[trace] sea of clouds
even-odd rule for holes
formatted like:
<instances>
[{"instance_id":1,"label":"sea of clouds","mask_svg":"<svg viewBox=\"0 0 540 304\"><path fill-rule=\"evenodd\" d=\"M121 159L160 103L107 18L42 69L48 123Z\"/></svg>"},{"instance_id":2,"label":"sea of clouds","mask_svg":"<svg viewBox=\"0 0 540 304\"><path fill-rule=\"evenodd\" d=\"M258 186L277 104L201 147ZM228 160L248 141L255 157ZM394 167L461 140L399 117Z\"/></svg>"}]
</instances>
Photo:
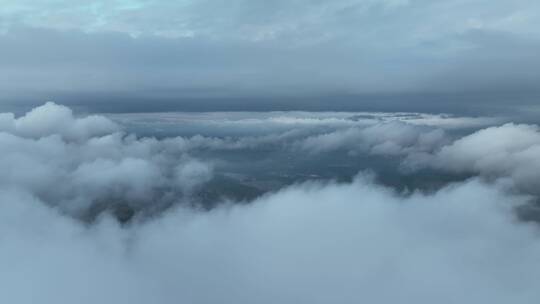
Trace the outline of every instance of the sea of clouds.
<instances>
[{"instance_id":1,"label":"sea of clouds","mask_svg":"<svg viewBox=\"0 0 540 304\"><path fill-rule=\"evenodd\" d=\"M536 200L540 183L540 131L536 125L512 124L489 118L466 118L422 114L264 113L109 115L76 116L68 107L48 103L19 117L5 112L0 117L0 303L338 303L535 303L540 297L540 236L537 224L520 220L514 211ZM413 172L427 168L444 172L470 174L471 178L447 185L432 194L417 190L406 194L378 184L369 174L359 173L351 183L322 180L295 183L247 202L224 201L207 211L190 204L192 193L207 186L214 175L216 161L201 157L203 151L240 151L270 147L312 158L338 149L347 155L372 154L399 160L402 171ZM178 136L139 136L130 133L142 123L169 131L180 126L200 131ZM120 221L121 205L138 211L128 222Z\"/></svg>"}]
</instances>

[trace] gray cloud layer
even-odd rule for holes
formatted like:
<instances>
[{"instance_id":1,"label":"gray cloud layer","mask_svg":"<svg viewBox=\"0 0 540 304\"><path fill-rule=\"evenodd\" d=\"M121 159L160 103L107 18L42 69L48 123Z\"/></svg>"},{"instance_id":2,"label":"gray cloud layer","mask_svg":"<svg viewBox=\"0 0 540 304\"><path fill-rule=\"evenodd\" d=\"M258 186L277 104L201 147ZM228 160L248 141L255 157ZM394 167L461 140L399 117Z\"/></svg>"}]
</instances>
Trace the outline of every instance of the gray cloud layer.
<instances>
[{"instance_id":1,"label":"gray cloud layer","mask_svg":"<svg viewBox=\"0 0 540 304\"><path fill-rule=\"evenodd\" d=\"M5 33L1 35L0 79L3 102L58 100L69 100L68 95L91 104L92 100L104 102L134 99L139 102L167 102L181 104L188 98L224 98L253 97L239 102L245 106L264 97L300 97L327 96L338 105L340 93L347 95L415 93L461 93L478 103L515 101L532 102L538 95L539 20L537 2L529 0L497 2L483 0L465 1L383 1L349 0L326 2L306 1L226 1L164 1L94 2L90 5L80 1L6 1L0 9L0 15ZM451 94L449 102L435 95L428 103L453 103L465 97ZM357 103L371 104L370 98L365 97ZM409 103L420 102L414 98L402 97ZM151 111L152 105L146 103L146 109ZM232 101L221 100L231 106Z\"/></svg>"}]
</instances>

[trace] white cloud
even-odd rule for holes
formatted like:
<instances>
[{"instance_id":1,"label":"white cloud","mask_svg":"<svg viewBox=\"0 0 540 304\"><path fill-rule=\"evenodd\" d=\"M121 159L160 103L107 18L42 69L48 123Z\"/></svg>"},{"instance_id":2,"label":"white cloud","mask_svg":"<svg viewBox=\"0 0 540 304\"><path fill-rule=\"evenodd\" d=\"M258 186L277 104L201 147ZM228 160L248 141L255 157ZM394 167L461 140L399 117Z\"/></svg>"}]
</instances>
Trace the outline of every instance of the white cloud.
<instances>
[{"instance_id":1,"label":"white cloud","mask_svg":"<svg viewBox=\"0 0 540 304\"><path fill-rule=\"evenodd\" d=\"M12 303L95 303L145 303L152 301L163 303L213 303L217 302L236 303L326 303L330 301L345 303L369 302L390 303L405 301L419 303L529 303L540 296L536 283L540 270L538 263L540 245L536 227L517 222L510 209L524 199L505 195L493 187L474 181L450 187L430 196L416 194L406 199L361 178L350 184L311 184L296 186L258 200L249 205L222 206L210 212L199 212L181 208L144 223L138 223L122 228L106 217L89 227L60 214L28 194L3 190L0 201L0 234L2 241L0 283L3 288L0 301Z\"/></svg>"},{"instance_id":2,"label":"white cloud","mask_svg":"<svg viewBox=\"0 0 540 304\"><path fill-rule=\"evenodd\" d=\"M191 162L182 163L178 165L175 169L175 175L176 181L181 188L186 192L190 192L195 188L209 181L212 177L212 168L209 164L199 161L189 161Z\"/></svg>"},{"instance_id":3,"label":"white cloud","mask_svg":"<svg viewBox=\"0 0 540 304\"><path fill-rule=\"evenodd\" d=\"M397 122L379 123L363 128L351 128L318 135L310 136L296 143L300 149L314 153L319 153L337 150L348 150L353 153L364 153L377 155L398 156L419 153L431 152L440 147L449 140L443 130L421 127L405 123Z\"/></svg>"},{"instance_id":4,"label":"white cloud","mask_svg":"<svg viewBox=\"0 0 540 304\"><path fill-rule=\"evenodd\" d=\"M346 149L352 153L365 153L379 155L405 155L415 153L431 152L450 141L446 133L458 130L474 129L494 124L505 120L500 117L461 117L439 114L404 113L350 112L211 112L209 113L144 113L107 115L113 120L130 128L185 135L175 140L182 141L187 149L249 149L279 146L286 149L301 150L314 154Z\"/></svg>"},{"instance_id":5,"label":"white cloud","mask_svg":"<svg viewBox=\"0 0 540 304\"><path fill-rule=\"evenodd\" d=\"M117 125L105 117L93 115L82 118L77 118L73 116L72 110L64 106L58 105L52 102L47 103L30 111L20 118L16 118L12 113L2 113L0 117L0 131L8 132L26 138L39 138L54 135L59 135L68 140L84 140L95 136L104 135L120 130Z\"/></svg>"},{"instance_id":6,"label":"white cloud","mask_svg":"<svg viewBox=\"0 0 540 304\"><path fill-rule=\"evenodd\" d=\"M350 183L314 182L294 185L258 198L248 204L228 201L208 211L188 208L189 204L179 204L164 211L159 207L190 199L189 193L212 178L212 164L192 158L188 153L203 149L225 149L276 144L280 150L304 137L330 146L363 147L370 153L390 155L415 154L446 161L443 169L474 170L482 175L509 176L519 182L538 180L534 165L540 140L538 127L512 124L484 129L440 148L444 135L441 129L409 123L391 118L401 116L389 113L387 119L331 118L269 118L222 122L216 119L203 122L201 130L238 130L249 125L256 128L234 138L203 137L141 138L120 132L117 125L105 117L75 117L68 108L49 103L19 118L11 114L0 114L0 270L0 303L22 303L241 303L392 303L404 301L418 303L531 303L540 297L537 280L540 275L540 242L537 225L518 221L514 208L528 204L530 197L509 193L504 182L488 183L475 179L450 185L430 195L418 192L404 195L375 184L368 177L360 176ZM121 225L107 213L99 215L93 223L79 221L81 215L116 204L143 205L149 210L162 210ZM107 131L97 122L107 122L112 131ZM331 136L313 135L331 129ZM352 133L344 141L340 135Z\"/></svg>"},{"instance_id":7,"label":"white cloud","mask_svg":"<svg viewBox=\"0 0 540 304\"><path fill-rule=\"evenodd\" d=\"M505 180L510 186L516 190L539 195L540 166L540 132L537 125L530 125L509 123L501 126L489 127L463 137L441 148L433 154L425 154L407 159L405 165L411 167L430 167L458 173L478 174L490 180L496 179Z\"/></svg>"},{"instance_id":8,"label":"white cloud","mask_svg":"<svg viewBox=\"0 0 540 304\"><path fill-rule=\"evenodd\" d=\"M0 185L11 188L22 189L47 203L73 215L83 216L97 203L129 203L131 207L154 206L170 203L166 200L180 200L183 192L209 180L212 174L210 170L205 170L201 164L186 154L187 150L181 138L160 141L152 138L143 138L139 139L132 135L124 135L117 124L102 116L74 117L70 109L50 102L17 119L11 114L3 114L0 118L4 122L0 131L0 169L3 173L0 177ZM184 166L187 171L182 174L184 184L177 184L175 167ZM172 198L168 198L168 193L176 193Z\"/></svg>"}]
</instances>

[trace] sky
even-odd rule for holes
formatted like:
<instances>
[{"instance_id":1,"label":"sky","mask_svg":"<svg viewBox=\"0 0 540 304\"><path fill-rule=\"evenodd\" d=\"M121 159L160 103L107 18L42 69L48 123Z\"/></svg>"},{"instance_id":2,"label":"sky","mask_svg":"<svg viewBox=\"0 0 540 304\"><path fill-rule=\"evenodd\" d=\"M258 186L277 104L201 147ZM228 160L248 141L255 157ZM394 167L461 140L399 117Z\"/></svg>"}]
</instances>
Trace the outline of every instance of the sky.
<instances>
[{"instance_id":1,"label":"sky","mask_svg":"<svg viewBox=\"0 0 540 304\"><path fill-rule=\"evenodd\" d=\"M386 110L406 107L434 112L461 112L480 106L484 112L501 107L508 110L510 104L524 106L534 104L539 95L540 4L533 0L499 1L477 0L354 0L326 1L306 0L284 1L235 0L231 1L18 1L2 0L0 4L0 102L4 105L39 105L48 100L85 107L90 111L112 112L174 110Z\"/></svg>"}]
</instances>

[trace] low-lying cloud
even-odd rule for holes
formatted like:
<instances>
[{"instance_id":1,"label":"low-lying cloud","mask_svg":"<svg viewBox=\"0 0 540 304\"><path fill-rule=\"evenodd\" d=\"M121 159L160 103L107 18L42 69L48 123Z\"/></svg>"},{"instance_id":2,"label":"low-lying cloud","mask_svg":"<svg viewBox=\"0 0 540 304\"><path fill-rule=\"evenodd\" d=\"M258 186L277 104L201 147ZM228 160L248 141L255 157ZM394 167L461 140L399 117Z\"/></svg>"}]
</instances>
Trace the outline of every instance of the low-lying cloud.
<instances>
[{"instance_id":1,"label":"low-lying cloud","mask_svg":"<svg viewBox=\"0 0 540 304\"><path fill-rule=\"evenodd\" d=\"M523 203L524 199L503 194L495 187L473 181L449 187L431 196L419 194L404 198L359 177L353 184L311 184L296 186L262 198L248 205L223 206L206 213L180 208L147 222L123 227L106 217L89 227L60 214L35 197L16 191L2 191L1 219L0 283L3 288L0 300L11 303L99 303L145 303L152 301L163 303L274 303L278 301L284 303L352 303L365 302L392 303L402 301L421 303L531 303L540 296L535 279L540 275L539 263L540 245L536 226L517 222L510 207Z\"/></svg>"},{"instance_id":2,"label":"low-lying cloud","mask_svg":"<svg viewBox=\"0 0 540 304\"><path fill-rule=\"evenodd\" d=\"M459 139L448 145L442 147L437 153L410 160L417 166L430 166L437 169L453 172L478 174L488 179L502 179L518 190L538 195L540 172L538 165L540 161L540 131L537 125L516 124L511 123L480 130L472 134Z\"/></svg>"},{"instance_id":3,"label":"low-lying cloud","mask_svg":"<svg viewBox=\"0 0 540 304\"><path fill-rule=\"evenodd\" d=\"M150 204L155 208L162 208L170 204L199 184L208 181L211 177L211 164L202 163L187 155L181 143L177 144L174 139L161 141L151 138L138 139L134 136L123 133L117 124L102 116L75 117L69 108L52 103L48 103L17 119L11 114L2 114L0 134L0 167L4 173L0 177L0 186L21 189L48 204L76 216L88 216L89 210L97 205L112 207L118 204L139 207Z\"/></svg>"},{"instance_id":4,"label":"low-lying cloud","mask_svg":"<svg viewBox=\"0 0 540 304\"><path fill-rule=\"evenodd\" d=\"M378 155L386 155L393 156L406 155L410 153L427 152L431 151L443 145L448 140L443 130L439 129L432 129L398 122L396 123L382 123L364 128L350 128L329 133L312 136L302 140L299 144L301 149L317 153L327 152L337 149L347 149L351 153L358 153L360 152Z\"/></svg>"},{"instance_id":5,"label":"low-lying cloud","mask_svg":"<svg viewBox=\"0 0 540 304\"><path fill-rule=\"evenodd\" d=\"M532 303L540 297L537 280L540 275L540 241L537 224L520 221L514 211L535 199L533 190L535 152L540 139L537 126L509 124L487 128L459 137L454 124L451 128L403 121L404 114L373 114L380 118L321 114L327 118L299 117L308 113L282 115L278 118L227 120L211 119L192 123L205 125L199 136L139 137L128 133L125 121L99 116L79 117L63 106L49 103L17 118L11 114L0 115L0 252L0 302L13 303L251 303L357 303L361 302L470 303ZM436 170L472 173L481 176L447 185L429 195L419 190L406 194L377 184L371 177L360 174L352 182L312 181L298 183L268 193L248 202L223 199L208 211L193 206L192 194L214 179L214 161L198 156L207 149L220 153L272 146L277 149L288 149L311 158L335 148L396 158L405 164L415 157ZM217 136L214 132L246 129L246 123L254 127L230 137ZM508 191L508 178L513 182L513 191ZM465 123L459 133L472 128ZM133 217L132 210L143 210Z\"/></svg>"},{"instance_id":6,"label":"low-lying cloud","mask_svg":"<svg viewBox=\"0 0 540 304\"><path fill-rule=\"evenodd\" d=\"M54 135L58 135L67 140L85 140L97 136L104 135L118 131L119 127L116 124L102 116L94 115L81 118L75 118L71 109L48 102L42 106L35 108L20 118L15 118L15 115L11 113L0 113L0 131L8 133L25 138L39 138Z\"/></svg>"}]
</instances>

